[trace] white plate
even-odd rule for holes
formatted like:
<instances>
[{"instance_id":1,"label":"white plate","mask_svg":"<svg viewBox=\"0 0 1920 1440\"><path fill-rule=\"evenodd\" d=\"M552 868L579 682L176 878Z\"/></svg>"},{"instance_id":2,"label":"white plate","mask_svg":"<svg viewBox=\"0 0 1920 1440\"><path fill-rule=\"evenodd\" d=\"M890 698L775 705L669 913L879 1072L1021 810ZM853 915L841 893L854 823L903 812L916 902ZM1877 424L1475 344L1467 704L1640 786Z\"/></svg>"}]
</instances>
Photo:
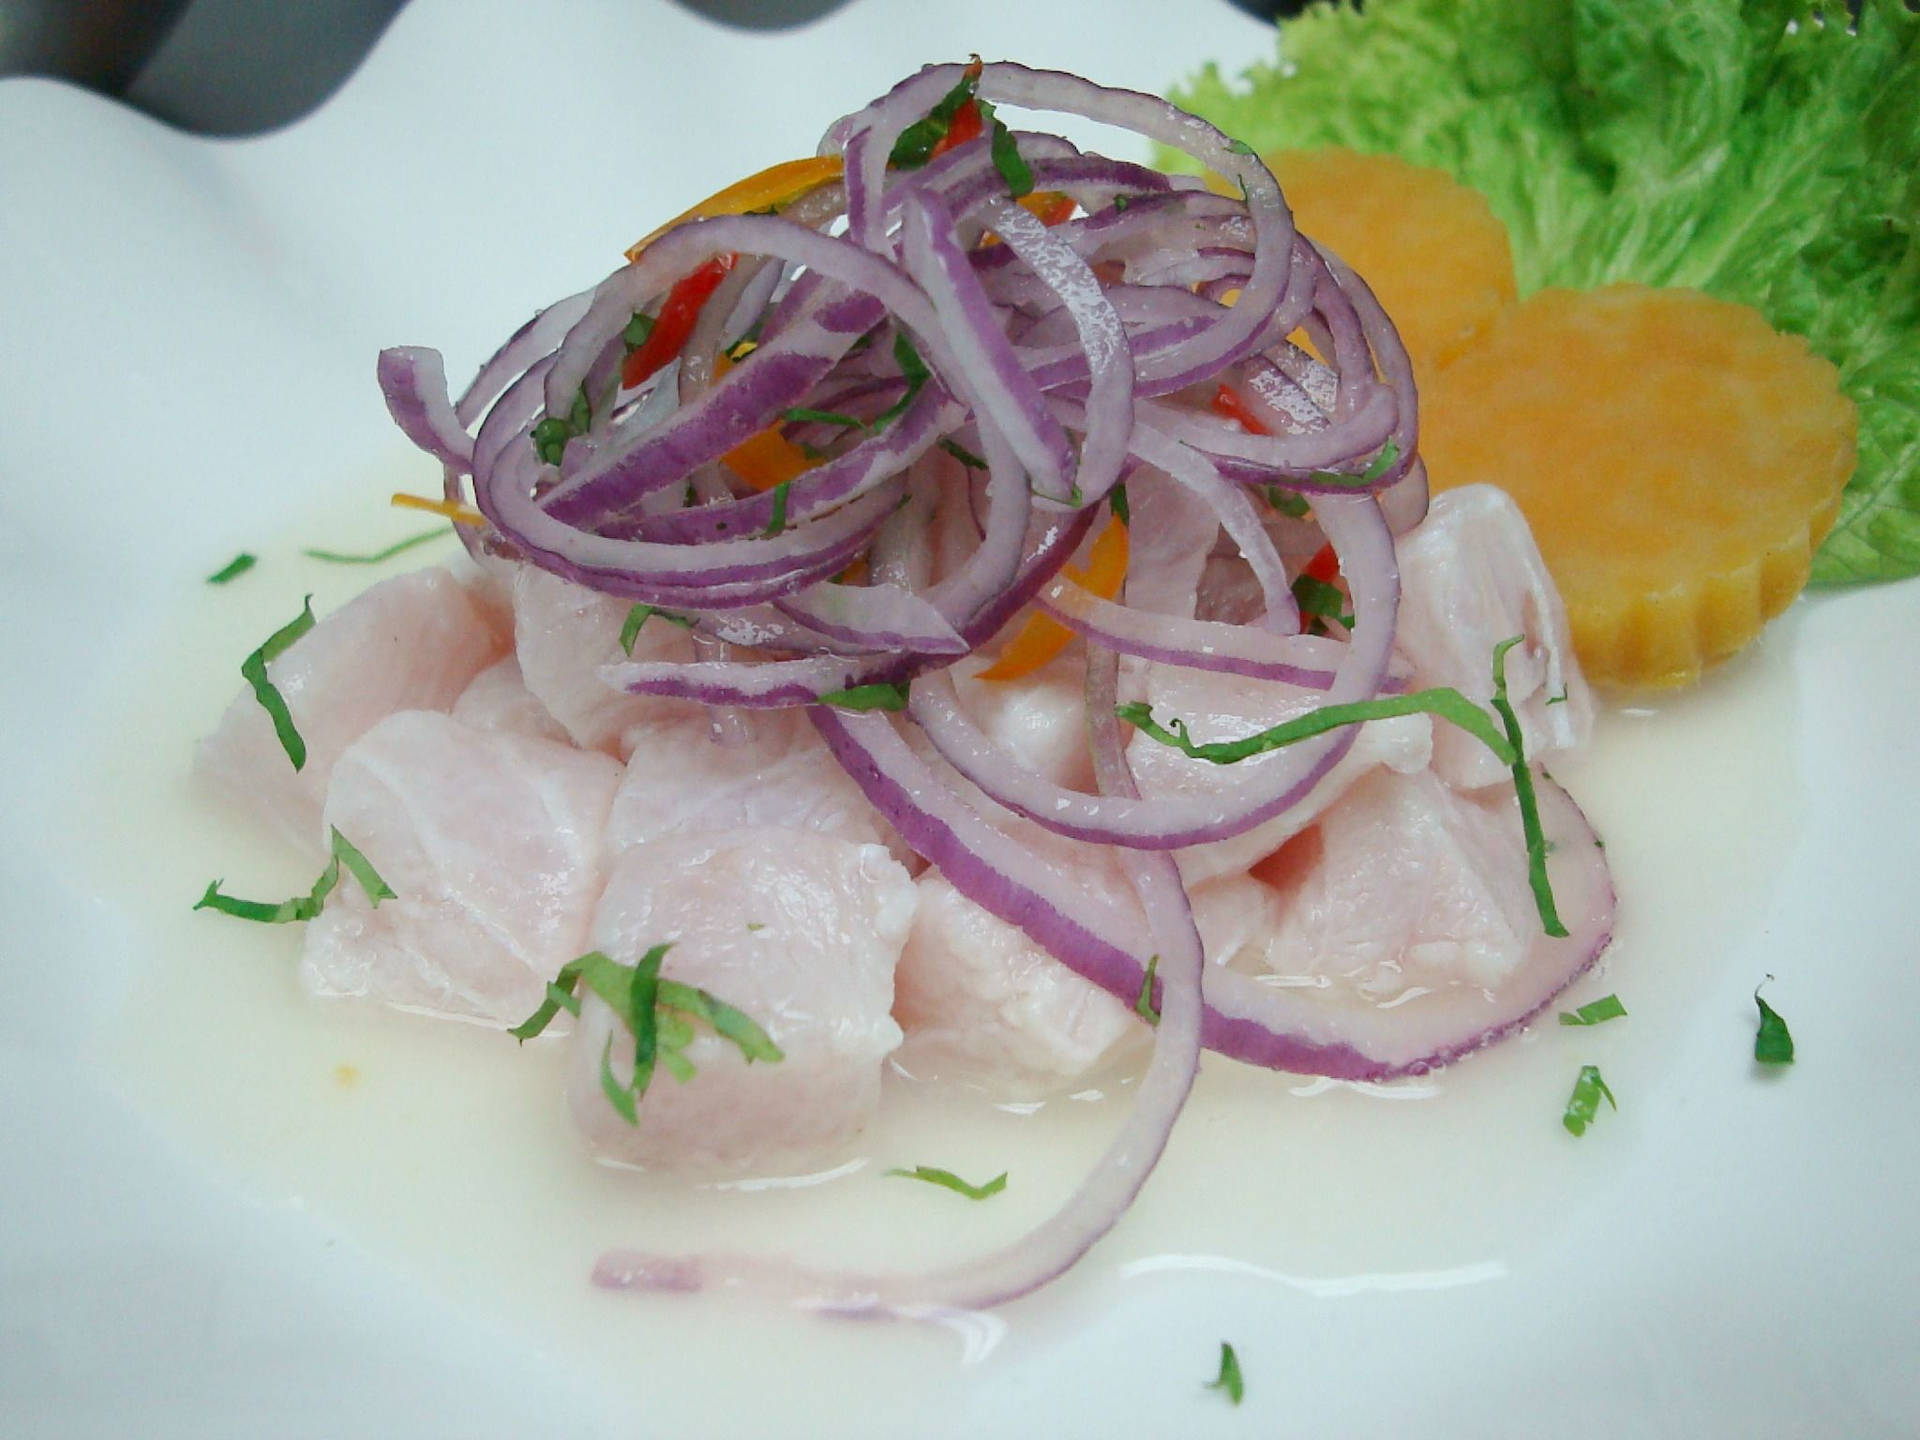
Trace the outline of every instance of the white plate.
<instances>
[{"instance_id":1,"label":"white plate","mask_svg":"<svg viewBox=\"0 0 1920 1440\"><path fill-rule=\"evenodd\" d=\"M985 1357L948 1338L709 1306L584 1295L592 1242L534 1241L563 1210L437 1140L461 1106L424 1079L359 1110L283 1078L336 1043L383 1055L388 1023L295 1005L280 941L242 938L183 908L219 864L272 866L222 851L184 801L185 740L224 704L241 644L314 586L337 597L360 578L301 570L296 545L406 526L360 516L383 488L430 483L381 413L371 363L381 344L438 344L458 377L534 307L604 274L625 242L725 179L809 148L822 125L926 60L980 49L1156 89L1216 55L1232 65L1265 52L1266 31L1224 5L857 2L797 34L736 33L661 4L415 0L339 97L290 131L242 144L188 140L94 97L39 80L0 83L0 674L0 1015L0 1430L29 1435L768 1434L1899 1435L1917 1427L1914 1099L1920 980L1912 941L1920 586L1807 599L1751 655L1659 714L1609 716L1592 756L1566 772L1611 843L1626 909L1609 971L1580 998L1618 989L1633 1015L1599 1032L1546 1029L1440 1077L1433 1102L1403 1106L1212 1066L1166 1167L1123 1226L1064 1284L1011 1310ZM1790 1074L1758 1076L1749 1058L1753 985L1769 972L1802 1051ZM1623 1106L1576 1143L1555 1124L1573 1069L1600 1062ZM1221 1339L1233 1340L1249 1377L1242 1410L1204 1389ZM228 592L199 580L243 546L266 558ZM433 1165L390 1147L415 1124ZM511 1108L510 1081L466 1100Z\"/></svg>"}]
</instances>

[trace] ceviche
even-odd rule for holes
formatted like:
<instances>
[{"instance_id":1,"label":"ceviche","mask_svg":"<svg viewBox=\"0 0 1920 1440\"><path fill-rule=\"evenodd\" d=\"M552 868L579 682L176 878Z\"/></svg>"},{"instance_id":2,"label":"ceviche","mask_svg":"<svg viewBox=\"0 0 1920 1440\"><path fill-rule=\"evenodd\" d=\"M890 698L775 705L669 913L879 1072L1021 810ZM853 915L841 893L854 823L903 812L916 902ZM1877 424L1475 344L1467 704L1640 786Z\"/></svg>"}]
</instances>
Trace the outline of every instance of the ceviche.
<instances>
[{"instance_id":1,"label":"ceviche","mask_svg":"<svg viewBox=\"0 0 1920 1440\"><path fill-rule=\"evenodd\" d=\"M209 887L200 904L249 920L305 924L302 979L318 995L364 998L572 1047L569 1102L586 1147L607 1162L712 1175L817 1168L854 1142L891 1085L946 1082L1028 1099L1063 1094L1115 1069L1139 1074L1127 1123L1059 1212L1004 1250L937 1273L832 1273L764 1257L617 1251L599 1262L601 1284L654 1290L753 1289L838 1313L916 1315L994 1306L1062 1274L1118 1221L1160 1157L1205 1050L1261 1067L1363 1081L1427 1072L1516 1031L1592 964L1608 942L1615 902L1602 845L1541 760L1585 742L1594 713L1557 592L1518 508L1484 484L1428 498L1412 362L1365 280L1297 229L1278 182L1252 149L1159 98L978 57L927 68L828 128L817 153L734 183L633 247L623 268L530 318L455 397L436 351L401 346L379 356L378 379L396 423L445 469L442 495L398 498L448 516L467 547L463 564L387 579L323 620L304 610L246 660L247 686L197 755L203 784L276 827L324 868L311 892L270 904ZM1179 151L1223 185L1101 156L1042 129L1011 129L998 107L1083 116ZM1006 1182L921 1167L913 1177L984 1196Z\"/></svg>"}]
</instances>

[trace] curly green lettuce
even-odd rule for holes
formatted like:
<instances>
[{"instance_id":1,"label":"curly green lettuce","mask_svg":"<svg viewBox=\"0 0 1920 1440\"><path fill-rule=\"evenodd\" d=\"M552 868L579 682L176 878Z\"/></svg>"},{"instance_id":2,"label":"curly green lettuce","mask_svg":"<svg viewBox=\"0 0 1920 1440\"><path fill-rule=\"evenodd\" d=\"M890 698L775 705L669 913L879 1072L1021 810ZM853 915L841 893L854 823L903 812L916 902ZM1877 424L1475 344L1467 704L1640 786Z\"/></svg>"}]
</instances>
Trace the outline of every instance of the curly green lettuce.
<instances>
[{"instance_id":1,"label":"curly green lettuce","mask_svg":"<svg viewBox=\"0 0 1920 1440\"><path fill-rule=\"evenodd\" d=\"M1902 0L1864 0L1852 25L1843 5L1758 0L1370 0L1364 11L1325 3L1280 26L1277 60L1248 68L1234 84L1210 66L1172 97L1260 150L1340 144L1441 168L1483 193L1510 230L1521 294L1552 285L1584 288L1620 280L1690 287L1755 308L1831 360L1860 412L1859 459L1834 528L1814 561L1814 584L1848 584L1920 574L1920 33L1920 16Z\"/></svg>"}]
</instances>

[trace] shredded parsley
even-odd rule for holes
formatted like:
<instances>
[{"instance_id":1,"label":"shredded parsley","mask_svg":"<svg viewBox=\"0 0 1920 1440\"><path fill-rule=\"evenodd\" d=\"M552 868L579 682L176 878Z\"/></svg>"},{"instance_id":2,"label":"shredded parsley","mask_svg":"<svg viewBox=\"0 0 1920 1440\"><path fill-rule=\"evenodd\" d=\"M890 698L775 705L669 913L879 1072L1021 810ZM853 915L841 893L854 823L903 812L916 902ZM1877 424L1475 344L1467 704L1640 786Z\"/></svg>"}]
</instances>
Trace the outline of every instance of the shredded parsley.
<instances>
[{"instance_id":1,"label":"shredded parsley","mask_svg":"<svg viewBox=\"0 0 1920 1440\"><path fill-rule=\"evenodd\" d=\"M1354 625L1354 616L1346 610L1347 596L1338 586L1308 574L1302 574L1294 580L1291 589L1303 619L1307 620L1309 633L1326 633L1325 620L1333 620L1350 632Z\"/></svg>"},{"instance_id":2,"label":"shredded parsley","mask_svg":"<svg viewBox=\"0 0 1920 1440\"><path fill-rule=\"evenodd\" d=\"M889 154L889 166L899 169L916 169L924 166L948 131L961 108L973 98L977 90L979 70L970 65L959 82L921 119L903 130Z\"/></svg>"},{"instance_id":3,"label":"shredded parsley","mask_svg":"<svg viewBox=\"0 0 1920 1440\"><path fill-rule=\"evenodd\" d=\"M884 1172L887 1176L914 1179L946 1188L973 1200L984 1200L1005 1190L1008 1180L1008 1172L1004 1172L981 1185L973 1185L948 1170L918 1164L913 1169L893 1168Z\"/></svg>"},{"instance_id":4,"label":"shredded parsley","mask_svg":"<svg viewBox=\"0 0 1920 1440\"><path fill-rule=\"evenodd\" d=\"M618 639L623 652L630 658L637 638L647 621L656 616L662 620L686 628L691 628L694 623L690 618L643 603L636 603L630 609L623 623Z\"/></svg>"},{"instance_id":5,"label":"shredded parsley","mask_svg":"<svg viewBox=\"0 0 1920 1440\"><path fill-rule=\"evenodd\" d=\"M251 553L241 552L226 565L206 578L206 583L216 585L224 585L253 568L258 558Z\"/></svg>"},{"instance_id":6,"label":"shredded parsley","mask_svg":"<svg viewBox=\"0 0 1920 1440\"><path fill-rule=\"evenodd\" d=\"M907 384L907 389L899 400L874 419L869 428L873 434L884 429L902 414L916 398L931 376L931 372L903 329L896 333L893 348L893 354Z\"/></svg>"},{"instance_id":7,"label":"shredded parsley","mask_svg":"<svg viewBox=\"0 0 1920 1440\"><path fill-rule=\"evenodd\" d=\"M315 627L309 594L303 601L302 613L277 631L244 659L240 667L241 676L247 681L260 705L268 714L280 743L296 771L303 769L307 754L305 742L299 733L284 699L267 675L267 665Z\"/></svg>"},{"instance_id":8,"label":"shredded parsley","mask_svg":"<svg viewBox=\"0 0 1920 1440\"><path fill-rule=\"evenodd\" d=\"M1160 1010L1153 1004L1152 995L1159 955L1150 956L1134 1006L1137 1013L1150 1024L1157 1026L1160 1020Z\"/></svg>"},{"instance_id":9,"label":"shredded parsley","mask_svg":"<svg viewBox=\"0 0 1920 1440\"><path fill-rule=\"evenodd\" d=\"M1264 497L1271 508L1288 518L1306 519L1310 512L1308 502L1300 493L1277 485L1270 485L1264 488Z\"/></svg>"},{"instance_id":10,"label":"shredded parsley","mask_svg":"<svg viewBox=\"0 0 1920 1440\"><path fill-rule=\"evenodd\" d=\"M1610 994L1600 999L1586 1004L1571 1012L1561 1011L1557 1017L1561 1026L1575 1026L1590 1027L1613 1019L1626 1017L1628 1013L1616 995Z\"/></svg>"},{"instance_id":11,"label":"shredded parsley","mask_svg":"<svg viewBox=\"0 0 1920 1440\"><path fill-rule=\"evenodd\" d=\"M1020 153L1010 131L994 112L993 107L983 101L978 103L982 119L991 130L990 151L993 165L1007 185L1012 197L1018 199L1030 194L1035 187L1031 168Z\"/></svg>"},{"instance_id":12,"label":"shredded parsley","mask_svg":"<svg viewBox=\"0 0 1920 1440\"><path fill-rule=\"evenodd\" d=\"M984 471L989 470L988 461L962 446L949 437L943 437L939 442L939 447L969 469Z\"/></svg>"},{"instance_id":13,"label":"shredded parsley","mask_svg":"<svg viewBox=\"0 0 1920 1440\"><path fill-rule=\"evenodd\" d=\"M1539 815L1531 770L1524 755L1522 730L1507 695L1505 660L1507 653L1525 637L1516 635L1495 645L1493 664L1494 692L1490 702L1502 721L1512 753L1510 763L1529 859L1529 882L1546 935L1564 939L1569 933L1557 914L1546 866L1548 847Z\"/></svg>"},{"instance_id":14,"label":"shredded parsley","mask_svg":"<svg viewBox=\"0 0 1920 1440\"><path fill-rule=\"evenodd\" d=\"M786 529L788 500L792 481L781 481L772 491L772 512L764 534L769 537L777 536Z\"/></svg>"},{"instance_id":15,"label":"shredded parsley","mask_svg":"<svg viewBox=\"0 0 1920 1440\"><path fill-rule=\"evenodd\" d=\"M1794 1044L1787 1023L1759 994L1760 987L1756 987L1753 997L1759 1012L1759 1021L1754 1044L1754 1060L1762 1065L1775 1066L1788 1065L1794 1063ZM1774 978L1769 975L1766 980L1770 981Z\"/></svg>"},{"instance_id":16,"label":"shredded parsley","mask_svg":"<svg viewBox=\"0 0 1920 1440\"><path fill-rule=\"evenodd\" d=\"M817 703L829 705L842 709L857 711L877 710L900 711L906 709L908 694L908 682L866 684L823 694Z\"/></svg>"},{"instance_id":17,"label":"shredded parsley","mask_svg":"<svg viewBox=\"0 0 1920 1440\"><path fill-rule=\"evenodd\" d=\"M1524 637L1515 636L1494 647L1492 704L1505 730L1497 729L1486 712L1453 687L1437 687L1395 696L1323 706L1268 729L1233 741L1198 743L1191 740L1185 720L1172 717L1165 728L1155 721L1147 702L1130 702L1116 707L1116 715L1156 741L1213 764L1235 763L1347 725L1417 713L1436 715L1472 735L1512 770L1529 861L1529 883L1545 933L1558 939L1569 934L1557 915L1546 866L1549 849L1541 824L1532 776L1525 757L1521 729L1507 697L1504 663L1506 653Z\"/></svg>"},{"instance_id":18,"label":"shredded parsley","mask_svg":"<svg viewBox=\"0 0 1920 1440\"><path fill-rule=\"evenodd\" d=\"M1600 1100L1604 1098L1609 1107L1617 1110L1617 1104L1596 1066L1584 1064L1578 1075L1562 1118L1562 1125L1576 1137L1583 1135L1588 1127L1596 1118Z\"/></svg>"},{"instance_id":19,"label":"shredded parsley","mask_svg":"<svg viewBox=\"0 0 1920 1440\"><path fill-rule=\"evenodd\" d=\"M1382 447L1374 459L1360 475L1356 476L1337 471L1317 470L1310 472L1311 479L1322 484L1350 488L1360 488L1381 478L1399 457L1399 448L1390 439Z\"/></svg>"},{"instance_id":20,"label":"shredded parsley","mask_svg":"<svg viewBox=\"0 0 1920 1440\"><path fill-rule=\"evenodd\" d=\"M301 552L308 557L329 563L362 565L373 565L382 563L400 554L431 541L449 536L454 532L449 527L436 527L403 539L375 552L356 554L309 548Z\"/></svg>"},{"instance_id":21,"label":"shredded parsley","mask_svg":"<svg viewBox=\"0 0 1920 1440\"><path fill-rule=\"evenodd\" d=\"M794 407L781 412L781 418L785 421L795 423L817 423L867 431L872 428L868 422L849 414L799 407Z\"/></svg>"},{"instance_id":22,"label":"shredded parsley","mask_svg":"<svg viewBox=\"0 0 1920 1440\"><path fill-rule=\"evenodd\" d=\"M635 965L625 964L595 950L567 963L548 987L545 1001L528 1019L507 1032L523 1042L540 1034L563 1009L578 1017L581 1004L578 988L582 982L603 1000L634 1036L635 1048L632 1078L622 1084L611 1066L613 1035L609 1035L601 1057L600 1082L609 1102L628 1124L638 1124L637 1106L649 1086L656 1066L663 1066L682 1084L697 1072L683 1052L695 1037L692 1021L702 1022L737 1048L747 1063L783 1061L784 1053L753 1019L705 990L659 976L661 964L671 945L664 942L649 949Z\"/></svg>"},{"instance_id":23,"label":"shredded parsley","mask_svg":"<svg viewBox=\"0 0 1920 1440\"><path fill-rule=\"evenodd\" d=\"M1241 1404L1244 1397L1244 1381L1234 1349L1230 1343L1222 1342L1220 1349L1219 1371L1216 1379L1207 1383L1205 1388L1223 1391L1234 1406Z\"/></svg>"},{"instance_id":24,"label":"shredded parsley","mask_svg":"<svg viewBox=\"0 0 1920 1440\"><path fill-rule=\"evenodd\" d=\"M336 827L331 828L331 859L308 893L278 903L251 901L221 893L221 880L212 881L192 909L207 909L257 923L282 924L308 921L316 917L337 885L343 865L353 875L374 908L384 899L395 898L395 893L366 858Z\"/></svg>"}]
</instances>

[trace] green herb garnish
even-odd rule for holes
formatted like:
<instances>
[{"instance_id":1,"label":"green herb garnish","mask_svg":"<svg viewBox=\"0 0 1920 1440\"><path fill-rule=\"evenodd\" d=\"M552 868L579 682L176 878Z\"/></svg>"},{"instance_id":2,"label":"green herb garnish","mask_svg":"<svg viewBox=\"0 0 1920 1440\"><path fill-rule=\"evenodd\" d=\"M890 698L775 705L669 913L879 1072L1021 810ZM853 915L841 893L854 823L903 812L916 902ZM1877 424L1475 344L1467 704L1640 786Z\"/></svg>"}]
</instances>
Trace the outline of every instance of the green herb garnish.
<instances>
[{"instance_id":1,"label":"green herb garnish","mask_svg":"<svg viewBox=\"0 0 1920 1440\"><path fill-rule=\"evenodd\" d=\"M772 509L769 522L763 533L770 538L780 534L786 529L788 500L792 481L781 481L772 490Z\"/></svg>"},{"instance_id":2,"label":"green herb garnish","mask_svg":"<svg viewBox=\"0 0 1920 1440\"><path fill-rule=\"evenodd\" d=\"M876 710L901 711L905 709L908 701L908 682L866 684L823 694L817 702L845 710L860 711Z\"/></svg>"},{"instance_id":3,"label":"green herb garnish","mask_svg":"<svg viewBox=\"0 0 1920 1440\"><path fill-rule=\"evenodd\" d=\"M1600 1100L1604 1098L1610 1108L1617 1110L1617 1104L1595 1065L1584 1065L1578 1075L1562 1118L1563 1126L1576 1137L1581 1136L1596 1117Z\"/></svg>"},{"instance_id":4,"label":"green herb garnish","mask_svg":"<svg viewBox=\"0 0 1920 1440\"><path fill-rule=\"evenodd\" d=\"M875 433L885 428L901 415L915 399L931 376L931 372L903 329L896 332L893 353L908 387L897 401L872 422L870 430Z\"/></svg>"},{"instance_id":5,"label":"green herb garnish","mask_svg":"<svg viewBox=\"0 0 1920 1440\"><path fill-rule=\"evenodd\" d=\"M1628 1013L1616 995L1610 994L1570 1012L1559 1011L1558 1020L1562 1026L1594 1026L1616 1018L1624 1018Z\"/></svg>"},{"instance_id":6,"label":"green herb garnish","mask_svg":"<svg viewBox=\"0 0 1920 1440\"><path fill-rule=\"evenodd\" d=\"M938 442L940 448L948 453L965 466L971 469L985 471L989 469L987 461L949 438L944 437Z\"/></svg>"},{"instance_id":7,"label":"green herb garnish","mask_svg":"<svg viewBox=\"0 0 1920 1440\"><path fill-rule=\"evenodd\" d=\"M1348 488L1359 488L1378 480L1398 460L1399 450L1395 443L1390 440L1383 444L1382 448L1361 474L1357 476L1338 471L1316 470L1310 472L1311 479L1322 484Z\"/></svg>"},{"instance_id":8,"label":"green herb garnish","mask_svg":"<svg viewBox=\"0 0 1920 1440\"><path fill-rule=\"evenodd\" d=\"M1495 646L1493 661L1494 694L1491 702L1505 730L1496 729L1490 716L1455 688L1445 687L1320 707L1261 732L1230 741L1198 743L1191 740L1185 720L1172 717L1165 728L1155 721L1147 702L1130 702L1116 707L1116 715L1154 740L1194 758L1217 764L1235 763L1345 726L1422 712L1446 720L1476 738L1512 770L1529 860L1529 882L1545 933L1556 938L1568 935L1555 910L1546 863L1549 851L1539 817L1537 799L1524 753L1522 732L1507 697L1504 665L1506 653L1524 637L1515 636Z\"/></svg>"},{"instance_id":9,"label":"green herb garnish","mask_svg":"<svg viewBox=\"0 0 1920 1440\"><path fill-rule=\"evenodd\" d=\"M1759 1011L1759 1022L1754 1044L1754 1060L1762 1065L1775 1066L1788 1065L1794 1063L1794 1045L1787 1023L1759 994L1760 987L1756 987L1754 999ZM1769 975L1766 980L1770 981L1774 978Z\"/></svg>"},{"instance_id":10,"label":"green herb garnish","mask_svg":"<svg viewBox=\"0 0 1920 1440\"><path fill-rule=\"evenodd\" d=\"M303 768L307 754L305 742L299 733L284 699L267 675L267 665L315 627L309 594L303 601L302 613L273 634L243 660L239 671L251 688L260 706L267 712L282 747L297 772Z\"/></svg>"},{"instance_id":11,"label":"green herb garnish","mask_svg":"<svg viewBox=\"0 0 1920 1440\"><path fill-rule=\"evenodd\" d=\"M1303 573L1294 580L1291 589L1303 619L1308 622L1308 633L1326 634L1325 620L1333 620L1350 632L1354 625L1354 616L1346 610L1347 596L1334 584Z\"/></svg>"},{"instance_id":12,"label":"green herb garnish","mask_svg":"<svg viewBox=\"0 0 1920 1440\"><path fill-rule=\"evenodd\" d=\"M450 527L436 527L403 539L375 552L356 554L309 548L301 552L308 557L330 563L361 565L373 565L382 563L404 552L437 539L449 536L454 533Z\"/></svg>"},{"instance_id":13,"label":"green herb garnish","mask_svg":"<svg viewBox=\"0 0 1920 1440\"><path fill-rule=\"evenodd\" d=\"M1160 1011L1153 1003L1152 994L1159 957L1157 954L1150 957L1144 972L1142 982L1136 998L1134 1007L1137 1013L1150 1024L1157 1026L1160 1020Z\"/></svg>"},{"instance_id":14,"label":"green herb garnish","mask_svg":"<svg viewBox=\"0 0 1920 1440\"><path fill-rule=\"evenodd\" d=\"M993 107L982 100L978 105L982 119L990 129L990 151L993 165L1007 185L1010 193L1016 200L1033 192L1034 184L1031 168L1020 153L1010 131L994 112Z\"/></svg>"},{"instance_id":15,"label":"green herb garnish","mask_svg":"<svg viewBox=\"0 0 1920 1440\"><path fill-rule=\"evenodd\" d=\"M206 583L216 585L224 585L253 568L258 559L251 553L241 552L223 567L206 578Z\"/></svg>"},{"instance_id":16,"label":"green herb garnish","mask_svg":"<svg viewBox=\"0 0 1920 1440\"><path fill-rule=\"evenodd\" d=\"M609 1102L629 1124L638 1124L637 1106L651 1082L656 1065L664 1065L682 1084L697 1072L683 1052L695 1037L691 1022L700 1021L737 1048L747 1063L781 1061L785 1054L753 1019L703 989L660 977L660 966L671 945L663 943L650 948L635 965L627 965L595 950L567 963L547 988L546 999L528 1019L507 1032L523 1042L540 1034L563 1009L578 1017L581 1004L578 988L582 982L602 999L634 1036L635 1050L632 1080L622 1084L611 1065L612 1034L601 1057L600 1082Z\"/></svg>"},{"instance_id":17,"label":"green herb garnish","mask_svg":"<svg viewBox=\"0 0 1920 1440\"><path fill-rule=\"evenodd\" d=\"M1306 519L1310 512L1309 502L1299 492L1276 485L1269 485L1264 488L1264 496L1269 506L1277 512L1292 519Z\"/></svg>"},{"instance_id":18,"label":"green herb garnish","mask_svg":"<svg viewBox=\"0 0 1920 1440\"><path fill-rule=\"evenodd\" d=\"M802 407L794 407L781 412L781 418L785 421L795 423L816 423L869 431L871 427L868 422L849 414L819 410Z\"/></svg>"},{"instance_id":19,"label":"green herb garnish","mask_svg":"<svg viewBox=\"0 0 1920 1440\"><path fill-rule=\"evenodd\" d=\"M636 603L630 609L623 623L618 639L622 650L630 659L637 638L647 621L656 616L662 620L686 628L691 628L694 622L691 618L644 603Z\"/></svg>"},{"instance_id":20,"label":"green herb garnish","mask_svg":"<svg viewBox=\"0 0 1920 1440\"><path fill-rule=\"evenodd\" d=\"M657 317L643 312L634 314L623 331L622 338L624 346L628 352L638 349L645 345L652 333L657 322ZM729 357L738 359L729 350Z\"/></svg>"},{"instance_id":21,"label":"green herb garnish","mask_svg":"<svg viewBox=\"0 0 1920 1440\"><path fill-rule=\"evenodd\" d=\"M884 1172L886 1176L914 1179L946 1188L973 1200L984 1200L1005 1190L1008 1180L1008 1172L1004 1172L981 1185L972 1185L948 1170L918 1164L913 1169L893 1168Z\"/></svg>"},{"instance_id":22,"label":"green herb garnish","mask_svg":"<svg viewBox=\"0 0 1920 1440\"><path fill-rule=\"evenodd\" d=\"M888 165L898 169L916 169L925 165L950 128L959 110L977 93L978 71L970 66L961 79L924 117L902 131L889 154Z\"/></svg>"},{"instance_id":23,"label":"green herb garnish","mask_svg":"<svg viewBox=\"0 0 1920 1440\"><path fill-rule=\"evenodd\" d=\"M233 917L259 923L279 924L309 921L317 916L338 883L343 864L355 878L375 909L383 899L395 898L395 893L364 856L336 827L331 828L331 859L307 893L278 903L245 900L220 893L221 880L212 881L192 909L210 909Z\"/></svg>"},{"instance_id":24,"label":"green herb garnish","mask_svg":"<svg viewBox=\"0 0 1920 1440\"><path fill-rule=\"evenodd\" d=\"M1108 494L1108 503L1113 516L1123 525L1131 526L1130 503L1124 483L1113 487Z\"/></svg>"},{"instance_id":25,"label":"green herb garnish","mask_svg":"<svg viewBox=\"0 0 1920 1440\"><path fill-rule=\"evenodd\" d=\"M1237 1357L1231 1344L1222 1341L1220 1349L1219 1371L1216 1379L1206 1383L1206 1388L1223 1391L1234 1405L1241 1405L1244 1395L1244 1382Z\"/></svg>"},{"instance_id":26,"label":"green herb garnish","mask_svg":"<svg viewBox=\"0 0 1920 1440\"><path fill-rule=\"evenodd\" d=\"M1569 933L1557 915L1546 866L1549 850L1539 816L1531 769L1525 759L1521 727L1508 699L1504 668L1506 653L1525 637L1516 635L1495 645L1493 665L1494 691L1491 702L1502 721L1512 753L1510 764L1529 858L1529 882L1546 935L1564 939Z\"/></svg>"}]
</instances>

